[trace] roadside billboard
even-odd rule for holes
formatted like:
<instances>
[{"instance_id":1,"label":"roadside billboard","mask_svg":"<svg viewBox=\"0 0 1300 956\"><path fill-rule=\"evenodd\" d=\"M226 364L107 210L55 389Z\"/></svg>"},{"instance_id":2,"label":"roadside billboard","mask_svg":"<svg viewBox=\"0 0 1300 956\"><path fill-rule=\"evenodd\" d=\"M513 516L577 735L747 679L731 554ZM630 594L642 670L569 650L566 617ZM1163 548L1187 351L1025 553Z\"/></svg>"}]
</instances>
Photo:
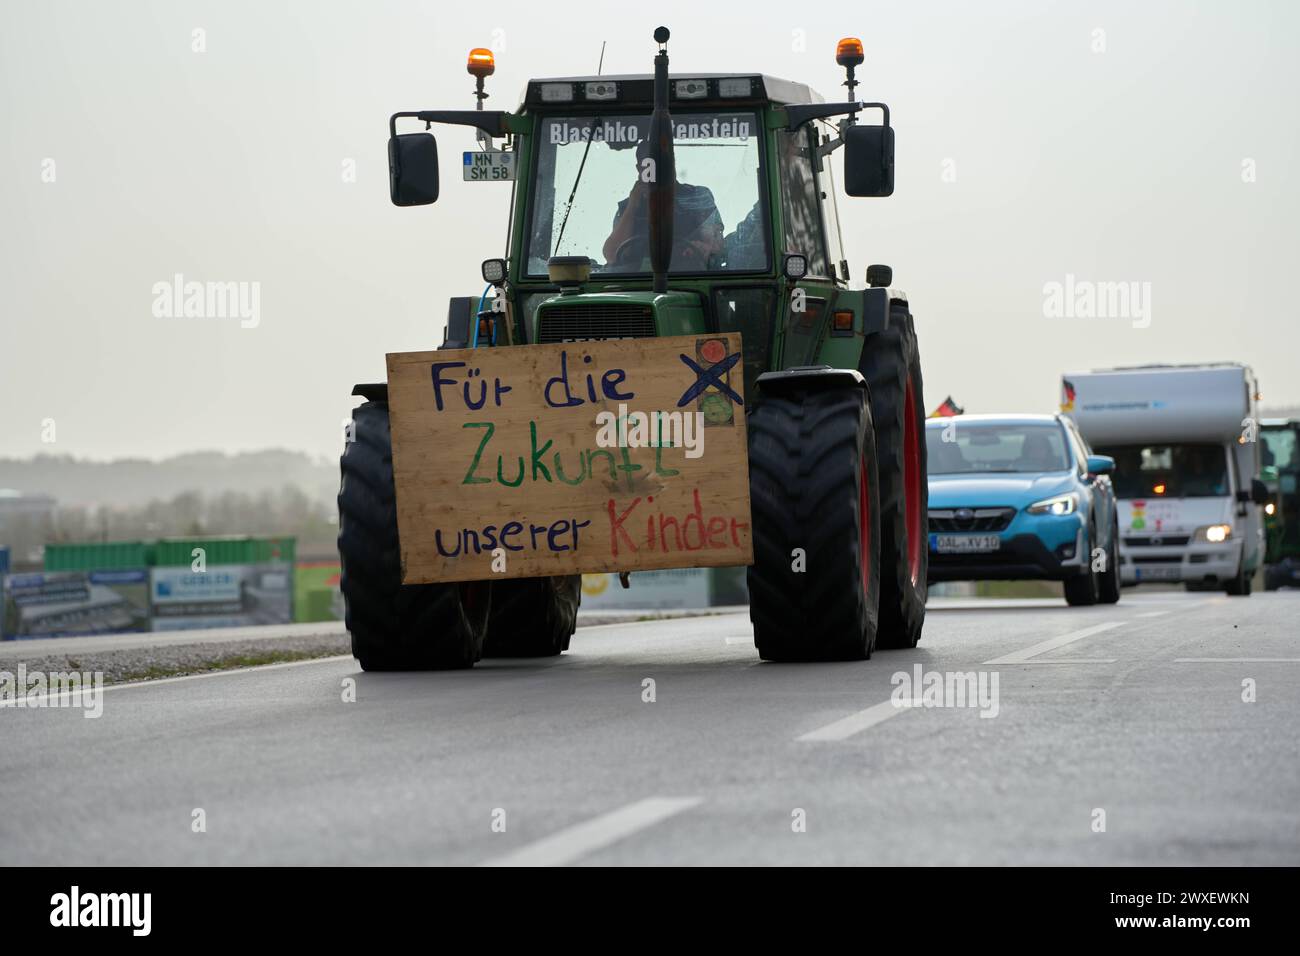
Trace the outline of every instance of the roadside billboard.
<instances>
[{"instance_id":1,"label":"roadside billboard","mask_svg":"<svg viewBox=\"0 0 1300 956\"><path fill-rule=\"evenodd\" d=\"M148 630L149 600L148 571L141 568L121 570L50 572L5 575L3 579L3 624L0 629L6 639L119 633Z\"/></svg>"},{"instance_id":2,"label":"roadside billboard","mask_svg":"<svg viewBox=\"0 0 1300 956\"><path fill-rule=\"evenodd\" d=\"M209 565L205 570L196 571L187 566L154 567L149 571L152 630L161 631L288 623L292 621L293 583L293 565L277 562L268 564L240 565Z\"/></svg>"}]
</instances>

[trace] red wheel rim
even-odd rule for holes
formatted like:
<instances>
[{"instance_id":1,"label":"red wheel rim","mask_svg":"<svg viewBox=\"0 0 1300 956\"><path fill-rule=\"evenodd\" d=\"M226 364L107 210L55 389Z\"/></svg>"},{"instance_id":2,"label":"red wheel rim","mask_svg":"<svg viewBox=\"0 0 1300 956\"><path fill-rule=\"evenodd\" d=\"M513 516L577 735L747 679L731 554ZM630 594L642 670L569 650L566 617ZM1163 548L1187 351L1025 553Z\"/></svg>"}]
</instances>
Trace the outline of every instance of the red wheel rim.
<instances>
[{"instance_id":1,"label":"red wheel rim","mask_svg":"<svg viewBox=\"0 0 1300 956\"><path fill-rule=\"evenodd\" d=\"M905 389L904 455L905 515L907 530L907 548L910 577L913 585L917 584L920 575L921 549L923 531L921 527L922 476L920 458L920 438L917 426L916 401L913 383L909 374Z\"/></svg>"},{"instance_id":2,"label":"red wheel rim","mask_svg":"<svg viewBox=\"0 0 1300 956\"><path fill-rule=\"evenodd\" d=\"M864 596L870 596L869 578L871 567L871 520L868 483L868 463L864 456L861 462L859 483L860 561L863 591Z\"/></svg>"}]
</instances>

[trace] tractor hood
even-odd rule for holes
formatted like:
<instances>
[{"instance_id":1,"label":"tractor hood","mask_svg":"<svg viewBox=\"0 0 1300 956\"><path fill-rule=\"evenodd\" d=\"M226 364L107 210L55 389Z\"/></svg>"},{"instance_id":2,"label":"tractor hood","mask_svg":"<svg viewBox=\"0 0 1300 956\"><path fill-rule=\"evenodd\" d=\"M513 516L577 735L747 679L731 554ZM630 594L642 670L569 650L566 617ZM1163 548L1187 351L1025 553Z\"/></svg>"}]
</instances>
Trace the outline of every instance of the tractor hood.
<instances>
[{"instance_id":1,"label":"tractor hood","mask_svg":"<svg viewBox=\"0 0 1300 956\"><path fill-rule=\"evenodd\" d=\"M543 300L537 307L530 332L530 341L539 344L608 339L642 338L697 334L706 331L702 296L692 292L610 291L588 292L565 292Z\"/></svg>"}]
</instances>

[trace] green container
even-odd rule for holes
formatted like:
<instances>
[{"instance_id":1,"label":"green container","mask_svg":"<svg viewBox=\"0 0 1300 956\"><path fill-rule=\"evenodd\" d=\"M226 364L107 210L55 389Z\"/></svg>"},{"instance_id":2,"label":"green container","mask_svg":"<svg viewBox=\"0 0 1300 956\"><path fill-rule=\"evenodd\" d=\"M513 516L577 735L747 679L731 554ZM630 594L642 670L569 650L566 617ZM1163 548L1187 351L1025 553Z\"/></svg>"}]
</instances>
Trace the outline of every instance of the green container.
<instances>
[{"instance_id":1,"label":"green container","mask_svg":"<svg viewBox=\"0 0 1300 956\"><path fill-rule=\"evenodd\" d=\"M44 570L48 572L65 571L90 571L136 569L148 567L152 562L153 546L141 541L81 543L71 544L47 544L44 550Z\"/></svg>"},{"instance_id":2,"label":"green container","mask_svg":"<svg viewBox=\"0 0 1300 956\"><path fill-rule=\"evenodd\" d=\"M194 549L203 548L206 566L262 564L274 562L294 563L296 541L293 537L277 538L255 538L240 536L214 537L173 538L158 541L155 547L155 565L161 567L188 566L194 561Z\"/></svg>"}]
</instances>

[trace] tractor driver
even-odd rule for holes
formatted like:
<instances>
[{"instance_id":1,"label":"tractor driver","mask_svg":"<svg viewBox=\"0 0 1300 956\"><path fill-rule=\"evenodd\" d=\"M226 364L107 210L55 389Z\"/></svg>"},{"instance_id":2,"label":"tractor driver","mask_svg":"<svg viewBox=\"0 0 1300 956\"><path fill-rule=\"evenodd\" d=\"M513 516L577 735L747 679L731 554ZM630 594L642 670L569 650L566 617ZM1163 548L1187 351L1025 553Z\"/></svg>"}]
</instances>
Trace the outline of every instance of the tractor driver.
<instances>
[{"instance_id":1,"label":"tractor driver","mask_svg":"<svg viewBox=\"0 0 1300 956\"><path fill-rule=\"evenodd\" d=\"M716 266L723 251L723 226L712 192L707 187L690 185L678 180L675 185L674 236L671 263L673 271L703 271ZM627 198L619 202L610 235L604 243L602 251L606 261L612 265L637 263L648 254L648 221L650 185L639 176ZM640 141L636 147L637 171L641 170L650 150L649 139Z\"/></svg>"}]
</instances>

